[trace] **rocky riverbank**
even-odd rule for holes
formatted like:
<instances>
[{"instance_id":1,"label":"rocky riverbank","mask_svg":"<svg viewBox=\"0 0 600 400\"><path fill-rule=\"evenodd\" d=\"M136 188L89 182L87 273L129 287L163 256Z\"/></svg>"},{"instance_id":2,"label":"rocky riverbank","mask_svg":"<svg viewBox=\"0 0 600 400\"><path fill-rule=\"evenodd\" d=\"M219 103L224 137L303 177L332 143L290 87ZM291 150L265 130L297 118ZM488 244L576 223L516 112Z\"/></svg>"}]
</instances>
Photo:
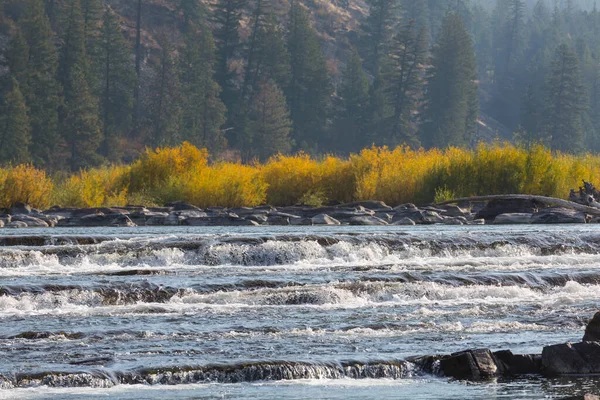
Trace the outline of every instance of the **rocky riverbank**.
<instances>
[{"instance_id":1,"label":"rocky riverbank","mask_svg":"<svg viewBox=\"0 0 600 400\"><path fill-rule=\"evenodd\" d=\"M509 378L522 375L536 375L550 377L569 375L600 375L600 312L597 312L587 326L583 340L578 343L566 343L547 346L543 348L542 354L514 354L509 350L504 350L493 352L488 349L480 349L468 350L448 355L417 357L410 360L421 366L424 371L436 375L440 375L460 380L478 381L496 378ZM599 399L594 394L569 399Z\"/></svg>"},{"instance_id":2,"label":"rocky riverbank","mask_svg":"<svg viewBox=\"0 0 600 400\"><path fill-rule=\"evenodd\" d=\"M16 204L0 215L0 227L13 228L40 227L109 227L160 226L247 226L270 225L369 225L374 226L397 225L427 225L436 224L459 225L502 224L539 224L600 222L600 217L567 208L550 207L533 199L505 199L486 202L471 202L440 206L430 205L418 207L413 204L406 204L395 207L391 207L380 201L365 201L318 208L303 206L282 207L262 206L250 208L226 208L214 207L203 209L181 202L167 204L163 207L152 207L134 206L103 208L64 208L56 206L46 210L36 210L25 204Z\"/></svg>"}]
</instances>

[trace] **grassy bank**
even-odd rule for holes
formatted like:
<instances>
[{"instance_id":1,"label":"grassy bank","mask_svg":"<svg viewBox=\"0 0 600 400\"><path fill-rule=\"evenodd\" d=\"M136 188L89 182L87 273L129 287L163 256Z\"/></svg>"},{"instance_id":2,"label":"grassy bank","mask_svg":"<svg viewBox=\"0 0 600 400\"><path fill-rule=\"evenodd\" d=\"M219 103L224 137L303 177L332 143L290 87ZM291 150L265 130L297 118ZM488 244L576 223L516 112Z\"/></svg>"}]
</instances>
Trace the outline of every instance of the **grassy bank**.
<instances>
[{"instance_id":1,"label":"grassy bank","mask_svg":"<svg viewBox=\"0 0 600 400\"><path fill-rule=\"evenodd\" d=\"M317 206L330 200L343 201L377 199L393 205L409 202L424 203L456 197L493 194L523 193L566 198L570 188L577 188L583 179L597 182L600 177L600 155L576 156L552 152L540 145L527 150L507 144L481 145L474 151L452 148L445 150L413 150L405 147L393 148L370 148L344 159L329 156L316 160L304 154L276 157L263 164L244 165L228 163L209 163L209 153L184 142L180 147L146 151L140 159L128 166L110 166L81 172L73 175L49 176L43 171L28 165L0 168L0 207L7 207L16 202L26 202L35 207L44 208L54 205L77 207L121 206L129 204L161 205L169 201L184 200L201 207L214 206L254 206L266 203L279 206L303 203Z\"/></svg>"}]
</instances>

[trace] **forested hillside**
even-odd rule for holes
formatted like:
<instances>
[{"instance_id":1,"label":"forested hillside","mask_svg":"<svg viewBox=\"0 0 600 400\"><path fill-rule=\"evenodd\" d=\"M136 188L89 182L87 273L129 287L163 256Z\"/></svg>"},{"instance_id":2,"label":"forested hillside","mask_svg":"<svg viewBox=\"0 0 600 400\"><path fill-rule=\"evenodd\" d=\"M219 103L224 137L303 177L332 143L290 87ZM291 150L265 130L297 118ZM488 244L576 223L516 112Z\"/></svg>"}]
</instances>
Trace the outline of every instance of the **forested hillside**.
<instances>
[{"instance_id":1,"label":"forested hillside","mask_svg":"<svg viewBox=\"0 0 600 400\"><path fill-rule=\"evenodd\" d=\"M424 147L468 147L497 138L526 146L540 142L553 149L569 152L600 150L600 13L591 0L117 0L0 0L0 164L29 163L52 170L78 170L109 163L130 162L147 147L177 146L185 141L207 149L215 160L265 160L278 153L348 154L373 145Z\"/></svg>"}]
</instances>

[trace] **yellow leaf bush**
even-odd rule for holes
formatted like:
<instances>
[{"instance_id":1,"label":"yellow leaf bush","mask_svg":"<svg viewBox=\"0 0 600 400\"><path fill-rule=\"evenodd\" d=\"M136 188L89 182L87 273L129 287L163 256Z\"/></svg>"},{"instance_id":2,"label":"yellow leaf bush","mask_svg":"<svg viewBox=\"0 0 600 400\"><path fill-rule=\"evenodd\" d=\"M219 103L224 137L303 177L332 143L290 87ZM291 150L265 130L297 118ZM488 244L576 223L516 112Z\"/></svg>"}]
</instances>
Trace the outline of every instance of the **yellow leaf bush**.
<instances>
[{"instance_id":1,"label":"yellow leaf bush","mask_svg":"<svg viewBox=\"0 0 600 400\"><path fill-rule=\"evenodd\" d=\"M424 150L402 146L392 149L385 147L371 147L346 159L330 156L315 159L304 153L289 156L279 155L262 164L209 163L209 153L204 149L198 149L187 142L178 147L148 150L130 166L109 166L57 177L52 181L45 172L28 165L0 168L0 207L9 207L16 202L26 202L39 209L54 204L76 207L122 206L128 204L160 205L173 201L186 201L201 207L219 206L228 207L254 206L267 203L277 206L300 204L320 205L327 201L382 200L391 205L412 202L422 204L455 196L460 197L491 194L522 193L568 198L570 188L577 188L583 179L600 185L600 155L573 155L553 152L540 145L526 149L505 143L482 144L473 150L455 148Z\"/></svg>"}]
</instances>

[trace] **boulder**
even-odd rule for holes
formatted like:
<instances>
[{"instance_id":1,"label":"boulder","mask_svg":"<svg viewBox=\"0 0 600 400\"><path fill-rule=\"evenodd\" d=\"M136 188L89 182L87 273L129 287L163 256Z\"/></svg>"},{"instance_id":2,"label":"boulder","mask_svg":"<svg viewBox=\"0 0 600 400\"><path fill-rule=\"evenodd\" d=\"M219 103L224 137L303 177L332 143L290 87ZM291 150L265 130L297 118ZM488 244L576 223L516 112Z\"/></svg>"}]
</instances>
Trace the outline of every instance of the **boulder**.
<instances>
[{"instance_id":1,"label":"boulder","mask_svg":"<svg viewBox=\"0 0 600 400\"><path fill-rule=\"evenodd\" d=\"M532 214L538 211L538 205L534 200L526 199L504 199L500 200L490 200L485 207L478 211L475 218L478 219L484 219L487 221L492 221L499 215L503 214L524 213Z\"/></svg>"},{"instance_id":2,"label":"boulder","mask_svg":"<svg viewBox=\"0 0 600 400\"><path fill-rule=\"evenodd\" d=\"M369 210L387 211L391 211L392 207L389 206L382 201L369 200L367 201L360 201L342 204L338 207L343 208L353 208L362 207Z\"/></svg>"},{"instance_id":3,"label":"boulder","mask_svg":"<svg viewBox=\"0 0 600 400\"><path fill-rule=\"evenodd\" d=\"M26 223L28 227L49 227L50 225L46 222L41 219L35 217L31 215L13 215L12 217L12 221L15 222L22 222Z\"/></svg>"},{"instance_id":4,"label":"boulder","mask_svg":"<svg viewBox=\"0 0 600 400\"><path fill-rule=\"evenodd\" d=\"M155 213L147 219L145 224L148 226L174 226L181 225L185 221L185 217L178 215L176 211L168 214L162 213Z\"/></svg>"},{"instance_id":5,"label":"boulder","mask_svg":"<svg viewBox=\"0 0 600 400\"><path fill-rule=\"evenodd\" d=\"M478 349L460 352L444 357L440 361L440 368L444 375L453 378L463 380L478 380L487 379L503 375L505 371L502 363L497 360L490 350L486 349Z\"/></svg>"},{"instance_id":6,"label":"boulder","mask_svg":"<svg viewBox=\"0 0 600 400\"><path fill-rule=\"evenodd\" d=\"M550 376L561 375L586 374L596 374L600 373L600 342L582 342L574 344L568 343L549 346L544 347L542 354L543 373Z\"/></svg>"},{"instance_id":7,"label":"boulder","mask_svg":"<svg viewBox=\"0 0 600 400\"><path fill-rule=\"evenodd\" d=\"M505 374L512 375L535 374L541 374L542 364L541 355L531 354L514 354L509 350L501 350L493 353L494 357L499 361L503 363Z\"/></svg>"},{"instance_id":8,"label":"boulder","mask_svg":"<svg viewBox=\"0 0 600 400\"><path fill-rule=\"evenodd\" d=\"M26 228L28 227L27 223L26 223L22 221L13 221L6 225L7 228Z\"/></svg>"},{"instance_id":9,"label":"boulder","mask_svg":"<svg viewBox=\"0 0 600 400\"><path fill-rule=\"evenodd\" d=\"M438 207L443 210L443 215L451 217L464 217L469 213L458 206L454 205L445 205L445 206Z\"/></svg>"},{"instance_id":10,"label":"boulder","mask_svg":"<svg viewBox=\"0 0 600 400\"><path fill-rule=\"evenodd\" d=\"M201 209L188 203L181 201L175 201L177 202L172 202L165 204L165 207L169 207L172 211L184 211L189 210L202 211Z\"/></svg>"},{"instance_id":11,"label":"boulder","mask_svg":"<svg viewBox=\"0 0 600 400\"><path fill-rule=\"evenodd\" d=\"M142 209L129 214L129 218L138 226L150 225L146 222L153 217L165 217L169 215L169 213L163 212L153 212L146 209Z\"/></svg>"},{"instance_id":12,"label":"boulder","mask_svg":"<svg viewBox=\"0 0 600 400\"><path fill-rule=\"evenodd\" d=\"M108 214L98 213L96 214L92 214L81 217L76 217L66 218L59 221L58 222L57 226L66 227L104 227L108 226L113 227L132 227L136 226L128 216L124 214Z\"/></svg>"},{"instance_id":13,"label":"boulder","mask_svg":"<svg viewBox=\"0 0 600 400\"><path fill-rule=\"evenodd\" d=\"M311 220L313 225L341 225L340 221L339 221L334 218L333 218L326 214L321 214L314 216Z\"/></svg>"},{"instance_id":14,"label":"boulder","mask_svg":"<svg viewBox=\"0 0 600 400\"><path fill-rule=\"evenodd\" d=\"M181 210L173 211L173 213L177 213L176 214L185 218L205 218L209 216L207 213L202 210L198 209L199 210Z\"/></svg>"},{"instance_id":15,"label":"boulder","mask_svg":"<svg viewBox=\"0 0 600 400\"><path fill-rule=\"evenodd\" d=\"M435 211L427 210L422 212L422 223L425 224L431 224L442 223L444 222L444 218L437 212Z\"/></svg>"},{"instance_id":16,"label":"boulder","mask_svg":"<svg viewBox=\"0 0 600 400\"><path fill-rule=\"evenodd\" d=\"M267 216L267 223L270 225L290 225L290 220L295 219L300 219L301 217L297 215L274 211L276 212L270 212Z\"/></svg>"},{"instance_id":17,"label":"boulder","mask_svg":"<svg viewBox=\"0 0 600 400\"><path fill-rule=\"evenodd\" d=\"M312 226L313 224L313 222L311 218L303 217L301 218L294 218L289 220L290 224L290 225L299 226Z\"/></svg>"},{"instance_id":18,"label":"boulder","mask_svg":"<svg viewBox=\"0 0 600 400\"><path fill-rule=\"evenodd\" d=\"M3 228L5 226L4 221L0 220L0 228Z\"/></svg>"},{"instance_id":19,"label":"boulder","mask_svg":"<svg viewBox=\"0 0 600 400\"><path fill-rule=\"evenodd\" d=\"M485 225L486 221L483 219L475 219L471 221L469 221L469 225Z\"/></svg>"},{"instance_id":20,"label":"boulder","mask_svg":"<svg viewBox=\"0 0 600 400\"><path fill-rule=\"evenodd\" d=\"M465 217L447 217L443 219L443 224L448 225L464 225L468 224L468 222Z\"/></svg>"},{"instance_id":21,"label":"boulder","mask_svg":"<svg viewBox=\"0 0 600 400\"><path fill-rule=\"evenodd\" d=\"M350 225L367 226L385 226L389 224L385 221L381 219L374 216L358 216L356 217L352 217L349 221Z\"/></svg>"},{"instance_id":22,"label":"boulder","mask_svg":"<svg viewBox=\"0 0 600 400\"><path fill-rule=\"evenodd\" d=\"M24 215L30 214L32 211L32 209L28 204L20 202L17 202L11 206L9 210L9 214L13 215L17 214Z\"/></svg>"},{"instance_id":23,"label":"boulder","mask_svg":"<svg viewBox=\"0 0 600 400\"><path fill-rule=\"evenodd\" d=\"M12 220L12 216L9 214L0 214L0 221L5 225L9 224Z\"/></svg>"},{"instance_id":24,"label":"boulder","mask_svg":"<svg viewBox=\"0 0 600 400\"><path fill-rule=\"evenodd\" d=\"M393 214L391 214L387 212L376 212L374 215L374 216L383 220L389 223L392 223L393 218Z\"/></svg>"},{"instance_id":25,"label":"boulder","mask_svg":"<svg viewBox=\"0 0 600 400\"><path fill-rule=\"evenodd\" d=\"M403 204L395 207L394 206L393 211L399 212L398 211L414 210L418 210L418 207L412 203L407 203L405 204Z\"/></svg>"},{"instance_id":26,"label":"boulder","mask_svg":"<svg viewBox=\"0 0 600 400\"><path fill-rule=\"evenodd\" d=\"M495 224L527 224L531 223L532 217L533 214L527 213L508 213L504 214L501 214L496 217L493 222Z\"/></svg>"},{"instance_id":27,"label":"boulder","mask_svg":"<svg viewBox=\"0 0 600 400\"><path fill-rule=\"evenodd\" d=\"M244 217L248 220L254 221L258 223L259 224L263 224L267 223L268 219L266 214L261 214L263 213L259 214L253 214L247 215Z\"/></svg>"},{"instance_id":28,"label":"boulder","mask_svg":"<svg viewBox=\"0 0 600 400\"><path fill-rule=\"evenodd\" d=\"M184 225L195 226L255 226L259 225L257 222L250 220L238 217L233 215L223 214L224 215L213 217L193 217L185 219L183 222Z\"/></svg>"},{"instance_id":29,"label":"boulder","mask_svg":"<svg viewBox=\"0 0 600 400\"><path fill-rule=\"evenodd\" d=\"M591 341L600 341L600 311L593 316L591 321L587 325L583 339L584 342Z\"/></svg>"},{"instance_id":30,"label":"boulder","mask_svg":"<svg viewBox=\"0 0 600 400\"><path fill-rule=\"evenodd\" d=\"M547 208L533 214L531 222L535 224L556 224L579 223L586 223L586 214L578 211L562 208Z\"/></svg>"},{"instance_id":31,"label":"boulder","mask_svg":"<svg viewBox=\"0 0 600 400\"><path fill-rule=\"evenodd\" d=\"M416 225L416 224L412 219L408 218L405 217L393 223L393 225L400 226L407 226Z\"/></svg>"},{"instance_id":32,"label":"boulder","mask_svg":"<svg viewBox=\"0 0 600 400\"><path fill-rule=\"evenodd\" d=\"M424 212L420 210L416 209L400 209L393 215L392 222L393 224L401 220L409 219L418 224L423 222L424 218Z\"/></svg>"}]
</instances>

